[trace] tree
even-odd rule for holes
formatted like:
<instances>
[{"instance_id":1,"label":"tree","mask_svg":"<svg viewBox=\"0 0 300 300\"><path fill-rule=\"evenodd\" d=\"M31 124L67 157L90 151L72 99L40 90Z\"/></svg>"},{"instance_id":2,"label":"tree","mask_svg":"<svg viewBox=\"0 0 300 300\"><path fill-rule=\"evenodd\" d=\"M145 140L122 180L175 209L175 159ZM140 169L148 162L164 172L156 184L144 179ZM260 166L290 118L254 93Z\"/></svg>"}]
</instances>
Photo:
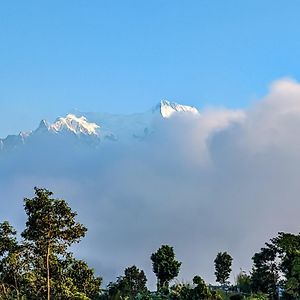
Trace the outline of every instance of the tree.
<instances>
[{"instance_id":1,"label":"tree","mask_svg":"<svg viewBox=\"0 0 300 300\"><path fill-rule=\"evenodd\" d=\"M87 264L84 261L75 259L72 255L68 255L67 259L64 262L61 269L62 269L63 275L58 278L57 283L61 286L61 279L64 279L65 283L69 284L69 286L72 291L72 295L71 300L73 297L73 295L80 294L84 295L90 299L94 299L99 296L99 291L102 279L99 277L95 277L94 270L89 268ZM61 288L62 292L63 292L64 288ZM66 295L62 298L66 299Z\"/></svg>"},{"instance_id":2,"label":"tree","mask_svg":"<svg viewBox=\"0 0 300 300\"><path fill-rule=\"evenodd\" d=\"M28 217L25 230L23 231L22 236L28 244L32 251L36 270L39 270L34 275L35 282L40 282L41 286L40 299L44 299L45 295L48 300L51 298L51 272L55 267L54 263L58 261L57 258L66 256L68 247L74 243L79 242L82 237L84 237L87 230L83 225L75 221L77 213L72 211L65 200L51 198L53 193L45 189L35 188L35 196L31 199L25 198L24 203L25 211Z\"/></svg>"},{"instance_id":3,"label":"tree","mask_svg":"<svg viewBox=\"0 0 300 300\"><path fill-rule=\"evenodd\" d=\"M214 261L215 265L215 269L216 281L220 283L221 285L225 285L225 284L229 277L231 272L232 258L227 252L219 252L216 257Z\"/></svg>"},{"instance_id":4,"label":"tree","mask_svg":"<svg viewBox=\"0 0 300 300\"><path fill-rule=\"evenodd\" d=\"M170 291L169 298L172 300L191 300L192 298L193 288L191 284L189 283L177 283L170 287Z\"/></svg>"},{"instance_id":5,"label":"tree","mask_svg":"<svg viewBox=\"0 0 300 300\"><path fill-rule=\"evenodd\" d=\"M22 248L18 243L16 237L16 232L14 228L10 225L8 221L4 221L3 223L0 223L0 299L12 298L20 299L20 293L22 276L21 271L21 260Z\"/></svg>"},{"instance_id":6,"label":"tree","mask_svg":"<svg viewBox=\"0 0 300 300\"><path fill-rule=\"evenodd\" d=\"M175 254L173 248L167 245L162 245L157 251L151 255L153 271L156 275L157 279L157 289L158 291L169 288L169 282L177 276L180 270L181 263L175 259Z\"/></svg>"},{"instance_id":7,"label":"tree","mask_svg":"<svg viewBox=\"0 0 300 300\"><path fill-rule=\"evenodd\" d=\"M292 265L290 277L286 280L285 285L285 293L291 296L291 297L295 299L299 299L300 297L300 257L296 257L292 262Z\"/></svg>"},{"instance_id":8,"label":"tree","mask_svg":"<svg viewBox=\"0 0 300 300\"><path fill-rule=\"evenodd\" d=\"M251 276L245 273L245 271L242 271L237 275L236 280L236 284L238 291L239 292L245 294L250 294L251 292L252 281L251 280Z\"/></svg>"},{"instance_id":9,"label":"tree","mask_svg":"<svg viewBox=\"0 0 300 300\"><path fill-rule=\"evenodd\" d=\"M139 270L136 266L131 266L133 267L126 268L124 272L125 276L122 279L122 284L127 292L128 296L135 297L140 293L141 294L146 293L147 291L146 282L147 284L147 279L143 270Z\"/></svg>"},{"instance_id":10,"label":"tree","mask_svg":"<svg viewBox=\"0 0 300 300\"><path fill-rule=\"evenodd\" d=\"M252 280L252 288L254 292L259 293L263 293L267 294L270 299L277 299L278 297L277 288L279 276L277 262L276 264L276 259L277 255L276 250L273 246L267 244L265 248L261 248L260 252L256 253L255 254L252 259L254 264L253 264L251 280Z\"/></svg>"},{"instance_id":11,"label":"tree","mask_svg":"<svg viewBox=\"0 0 300 300\"><path fill-rule=\"evenodd\" d=\"M269 245L276 249L279 260L278 268L281 271L284 278L282 282L284 290L284 294L285 298L300 299L300 234L296 235L295 234L279 232L277 237L271 239L271 243Z\"/></svg>"},{"instance_id":12,"label":"tree","mask_svg":"<svg viewBox=\"0 0 300 300\"><path fill-rule=\"evenodd\" d=\"M110 283L108 293L111 297L115 297L117 295L124 297L128 297L128 299L135 299L139 295L144 295L148 293L148 290L146 286L147 279L143 270L139 270L136 266L132 266L125 269L124 271L124 275L119 277L115 283Z\"/></svg>"},{"instance_id":13,"label":"tree","mask_svg":"<svg viewBox=\"0 0 300 300\"><path fill-rule=\"evenodd\" d=\"M196 285L193 291L193 296L195 296L191 299L209 299L212 295L208 287L203 279L199 276L195 276L193 279L193 283Z\"/></svg>"},{"instance_id":14,"label":"tree","mask_svg":"<svg viewBox=\"0 0 300 300\"><path fill-rule=\"evenodd\" d=\"M202 300L200 299L207 300L222 300L222 297L216 292L218 291L211 291L210 289L205 282L200 276L195 276L193 279L193 285L189 284L176 284L171 287L169 297L172 300Z\"/></svg>"}]
</instances>

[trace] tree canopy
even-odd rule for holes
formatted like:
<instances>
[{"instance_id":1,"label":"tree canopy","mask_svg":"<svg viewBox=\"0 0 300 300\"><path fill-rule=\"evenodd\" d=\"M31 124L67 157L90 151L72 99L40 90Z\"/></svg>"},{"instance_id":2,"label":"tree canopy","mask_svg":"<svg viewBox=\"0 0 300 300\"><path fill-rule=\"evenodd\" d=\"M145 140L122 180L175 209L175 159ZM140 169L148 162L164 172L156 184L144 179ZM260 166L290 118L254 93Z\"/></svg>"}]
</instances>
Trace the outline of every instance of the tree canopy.
<instances>
[{"instance_id":1,"label":"tree canopy","mask_svg":"<svg viewBox=\"0 0 300 300\"><path fill-rule=\"evenodd\" d=\"M153 270L157 277L157 291L165 288L168 289L170 280L171 280L178 276L180 269L181 263L175 259L175 254L172 246L166 245L162 245L157 251L151 255L152 264Z\"/></svg>"},{"instance_id":2,"label":"tree canopy","mask_svg":"<svg viewBox=\"0 0 300 300\"><path fill-rule=\"evenodd\" d=\"M231 272L232 258L227 252L219 252L216 257L214 261L215 265L215 269L216 281L223 285L226 283L229 277Z\"/></svg>"},{"instance_id":3,"label":"tree canopy","mask_svg":"<svg viewBox=\"0 0 300 300\"><path fill-rule=\"evenodd\" d=\"M195 276L191 282L175 282L170 287L170 282L179 275L181 264L176 258L173 246L163 245L155 252L150 255L153 271L157 278L157 289L154 293L148 290L145 272L134 265L125 269L123 275L119 276L115 282L110 282L105 290L100 290L102 278L95 275L94 271L85 261L76 259L70 249L71 244L80 242L87 232L87 228L77 220L77 213L73 211L65 200L53 198L52 192L43 188L34 188L34 198L24 198L24 207L27 218L23 232L19 235L12 225L7 221L0 222L0 299L9 300L77 300L205 300L279 300L300 300L300 235L280 232L277 236L269 241L252 257L253 267L249 274L243 271L236 276L236 284L229 285L229 280L233 258L226 252L219 252L214 260L216 280L223 286L212 286L207 284L201 276Z\"/></svg>"},{"instance_id":4,"label":"tree canopy","mask_svg":"<svg viewBox=\"0 0 300 300\"><path fill-rule=\"evenodd\" d=\"M24 206L27 217L26 225L24 230L21 235L22 240L18 241L16 230L6 221L0 224L0 274L2 298L13 299L37 299L41 300L46 299L74 299L79 296L88 299L93 299L100 294L100 290L101 278L94 275L94 271L88 267L86 263L75 259L72 254L68 249L73 243L77 243L84 237L87 230L85 226L76 221L77 212L73 212L65 200L52 198L52 193L46 189L34 188L35 195L32 199L24 198Z\"/></svg>"}]
</instances>

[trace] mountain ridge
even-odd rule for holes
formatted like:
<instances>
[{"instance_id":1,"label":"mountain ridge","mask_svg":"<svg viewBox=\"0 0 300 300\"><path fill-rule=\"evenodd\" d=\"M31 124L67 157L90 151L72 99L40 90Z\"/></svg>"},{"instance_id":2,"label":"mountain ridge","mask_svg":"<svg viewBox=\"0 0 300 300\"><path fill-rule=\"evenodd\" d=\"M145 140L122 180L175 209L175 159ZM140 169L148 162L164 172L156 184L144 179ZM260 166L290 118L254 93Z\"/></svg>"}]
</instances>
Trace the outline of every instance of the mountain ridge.
<instances>
[{"instance_id":1,"label":"mountain ridge","mask_svg":"<svg viewBox=\"0 0 300 300\"><path fill-rule=\"evenodd\" d=\"M145 112L129 114L128 115L91 112L83 112L69 113L64 117L58 117L53 123L49 123L45 120L41 120L37 128L29 132L21 132L16 135L8 135L6 138L0 139L0 151L10 151L17 148L31 140L42 136L44 137L50 135L53 137L57 136L70 137L77 139L83 138L87 142L92 139L94 145L96 140L97 142L125 140L131 138L143 139L154 130L152 127L155 119L159 118L164 120L171 118L175 115L180 113L197 115L201 113L195 107L176 103L166 100L162 100L151 109Z\"/></svg>"}]
</instances>

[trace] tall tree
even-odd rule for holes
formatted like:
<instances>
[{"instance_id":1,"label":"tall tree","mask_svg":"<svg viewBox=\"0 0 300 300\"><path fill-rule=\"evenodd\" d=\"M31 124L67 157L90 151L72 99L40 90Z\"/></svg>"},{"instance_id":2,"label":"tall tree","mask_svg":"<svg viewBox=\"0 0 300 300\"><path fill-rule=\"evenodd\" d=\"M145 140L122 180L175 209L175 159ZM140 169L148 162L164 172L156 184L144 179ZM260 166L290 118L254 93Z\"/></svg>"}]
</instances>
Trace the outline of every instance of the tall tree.
<instances>
[{"instance_id":1,"label":"tall tree","mask_svg":"<svg viewBox=\"0 0 300 300\"><path fill-rule=\"evenodd\" d=\"M232 258L227 252L219 252L216 257L214 261L215 265L215 269L216 281L220 283L221 285L225 285L229 277L231 272Z\"/></svg>"},{"instance_id":2,"label":"tall tree","mask_svg":"<svg viewBox=\"0 0 300 300\"><path fill-rule=\"evenodd\" d=\"M156 275L157 279L157 289L158 291L169 288L169 282L176 277L177 277L180 270L181 263L175 259L175 254L173 248L167 245L162 245L157 251L151 255L153 271Z\"/></svg>"},{"instance_id":3,"label":"tall tree","mask_svg":"<svg viewBox=\"0 0 300 300\"><path fill-rule=\"evenodd\" d=\"M53 268L52 261L55 262L55 256L65 257L66 255L68 247L74 243L79 242L82 237L84 237L87 230L83 225L75 221L77 213L72 211L65 201L66 200L50 198L54 193L42 188L35 188L35 196L31 199L25 198L24 203L25 211L28 218L26 223L26 227L21 236L26 240L33 251L37 268L39 268L41 272L41 280L45 276L46 281L42 281L42 285L45 283L46 286L42 286L42 290L44 289L46 293L46 299L51 300L51 271ZM45 298L43 294L41 299Z\"/></svg>"},{"instance_id":4,"label":"tall tree","mask_svg":"<svg viewBox=\"0 0 300 300\"><path fill-rule=\"evenodd\" d=\"M278 297L277 287L279 278L278 266L276 260L277 255L276 248L272 246L267 244L265 248L261 248L260 252L256 253L255 254L252 259L253 261L252 276L251 277L252 284L252 288L254 292L259 292L267 294L270 299L277 299Z\"/></svg>"},{"instance_id":5,"label":"tall tree","mask_svg":"<svg viewBox=\"0 0 300 300\"><path fill-rule=\"evenodd\" d=\"M278 255L279 261L279 268L284 278L283 281L283 285L285 298L298 299L300 298L300 234L295 235L295 234L279 232L278 236L272 239L270 245L276 249Z\"/></svg>"},{"instance_id":6,"label":"tall tree","mask_svg":"<svg viewBox=\"0 0 300 300\"><path fill-rule=\"evenodd\" d=\"M3 223L0 223L0 298L3 299L10 298L20 299L20 293L22 277L22 261L21 257L22 253L22 247L18 243L16 237L16 232L14 228L10 225L8 221L4 221Z\"/></svg>"}]
</instances>

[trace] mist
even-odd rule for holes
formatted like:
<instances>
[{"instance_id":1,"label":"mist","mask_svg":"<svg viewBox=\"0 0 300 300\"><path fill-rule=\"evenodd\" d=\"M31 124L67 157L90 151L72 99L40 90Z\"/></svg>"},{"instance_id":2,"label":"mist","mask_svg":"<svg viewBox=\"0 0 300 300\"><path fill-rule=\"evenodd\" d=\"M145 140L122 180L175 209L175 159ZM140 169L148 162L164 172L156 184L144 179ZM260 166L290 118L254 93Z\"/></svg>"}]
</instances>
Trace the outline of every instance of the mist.
<instances>
[{"instance_id":1,"label":"mist","mask_svg":"<svg viewBox=\"0 0 300 300\"><path fill-rule=\"evenodd\" d=\"M174 246L177 259L183 262L177 281L189 281L197 274L210 283L215 283L213 261L218 251L227 251L234 257L232 281L241 269L248 271L251 267L251 256L280 231L298 232L299 228L300 194L300 84L290 79L283 79L273 83L267 95L256 102L247 110L231 110L223 108L211 108L202 110L200 116L180 114L167 120L157 120L154 125L153 133L143 140L134 140L123 142L105 142L97 149L60 140L49 143L42 141L26 145L20 150L0 156L0 220L9 220L20 232L24 227L23 197L33 197L33 186L44 187L54 192L54 197L65 199L78 214L78 220L88 227L87 236L73 250L79 258L85 259L107 283L123 273L124 268L135 264L146 271L150 287L154 288L155 278L151 270L150 255L164 243Z\"/></svg>"}]
</instances>

